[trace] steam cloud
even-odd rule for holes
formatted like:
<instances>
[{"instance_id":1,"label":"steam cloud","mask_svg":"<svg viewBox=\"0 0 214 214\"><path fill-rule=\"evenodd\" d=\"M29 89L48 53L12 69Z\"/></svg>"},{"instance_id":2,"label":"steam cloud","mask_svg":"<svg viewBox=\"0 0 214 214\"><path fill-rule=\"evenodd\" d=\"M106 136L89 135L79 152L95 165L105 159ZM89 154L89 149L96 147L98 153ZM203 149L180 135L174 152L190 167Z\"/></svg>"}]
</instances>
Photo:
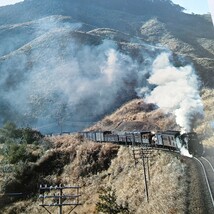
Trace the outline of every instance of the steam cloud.
<instances>
[{"instance_id":1,"label":"steam cloud","mask_svg":"<svg viewBox=\"0 0 214 214\"><path fill-rule=\"evenodd\" d=\"M203 105L199 93L199 88L200 84L196 74L193 68L189 65L178 67L174 67L170 62L170 53L161 53L154 61L152 67L152 71L151 75L148 80L149 84L154 85L154 88L149 94L146 98L146 102L151 102L156 104L167 112L173 113L176 117L177 124L181 126L183 132L187 132L191 131L191 126L194 119L200 115L203 115ZM142 91L147 92L146 88L143 88Z\"/></svg>"}]
</instances>

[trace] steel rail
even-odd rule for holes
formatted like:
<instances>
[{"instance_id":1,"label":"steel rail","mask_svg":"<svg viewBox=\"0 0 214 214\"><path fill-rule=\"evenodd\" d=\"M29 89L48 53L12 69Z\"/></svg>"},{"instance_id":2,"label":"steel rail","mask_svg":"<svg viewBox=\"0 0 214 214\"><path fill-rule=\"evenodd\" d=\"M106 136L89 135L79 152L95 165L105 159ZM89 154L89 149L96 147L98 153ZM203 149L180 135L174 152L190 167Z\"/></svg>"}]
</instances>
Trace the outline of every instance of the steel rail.
<instances>
[{"instance_id":1,"label":"steel rail","mask_svg":"<svg viewBox=\"0 0 214 214\"><path fill-rule=\"evenodd\" d=\"M204 157L200 157L203 159L209 164L213 172L214 172L214 168L210 162L209 160Z\"/></svg>"},{"instance_id":2,"label":"steel rail","mask_svg":"<svg viewBox=\"0 0 214 214\"><path fill-rule=\"evenodd\" d=\"M212 194L210 185L208 179L206 171L203 162L202 164L202 160L201 162L198 158L194 157L194 159L198 161L200 164L203 170L206 182L209 192L212 203L213 209L214 207L214 199Z\"/></svg>"}]
</instances>

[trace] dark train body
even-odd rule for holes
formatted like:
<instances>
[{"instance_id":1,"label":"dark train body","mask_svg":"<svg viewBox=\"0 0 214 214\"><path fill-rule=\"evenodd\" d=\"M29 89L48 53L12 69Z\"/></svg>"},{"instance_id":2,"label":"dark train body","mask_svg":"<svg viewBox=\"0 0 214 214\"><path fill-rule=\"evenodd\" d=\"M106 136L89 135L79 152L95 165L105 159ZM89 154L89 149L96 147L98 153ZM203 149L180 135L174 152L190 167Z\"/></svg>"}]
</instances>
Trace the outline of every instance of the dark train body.
<instances>
[{"instance_id":1,"label":"dark train body","mask_svg":"<svg viewBox=\"0 0 214 214\"><path fill-rule=\"evenodd\" d=\"M170 131L165 131L161 132L153 133L149 131L134 132L114 133L110 131L84 132L79 133L86 138L93 141L100 142L107 142L116 143L122 145L129 145L154 147L161 148L165 148L170 150L179 151L180 151L181 147L185 147L189 152L190 154L195 155L201 156L203 152L203 147L201 143L199 141L196 133L194 132L186 133L182 134L178 131L172 131L168 130Z\"/></svg>"}]
</instances>

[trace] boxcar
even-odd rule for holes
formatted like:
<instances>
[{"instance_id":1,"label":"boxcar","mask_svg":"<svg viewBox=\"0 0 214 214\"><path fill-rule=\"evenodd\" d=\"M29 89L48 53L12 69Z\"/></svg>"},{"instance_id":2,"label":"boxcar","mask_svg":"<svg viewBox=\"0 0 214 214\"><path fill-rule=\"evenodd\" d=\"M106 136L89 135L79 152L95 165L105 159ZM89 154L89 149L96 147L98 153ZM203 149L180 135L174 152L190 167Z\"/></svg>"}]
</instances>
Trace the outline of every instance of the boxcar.
<instances>
[{"instance_id":1,"label":"boxcar","mask_svg":"<svg viewBox=\"0 0 214 214\"><path fill-rule=\"evenodd\" d=\"M178 131L166 131L162 132L158 132L156 135L156 140L157 140L155 144L160 147L165 147L173 149L177 149L178 148L177 143L178 139L180 135L180 132Z\"/></svg>"},{"instance_id":2,"label":"boxcar","mask_svg":"<svg viewBox=\"0 0 214 214\"><path fill-rule=\"evenodd\" d=\"M119 142L119 138L117 134L108 134L108 133L104 135L104 141L107 142L118 143Z\"/></svg>"},{"instance_id":3,"label":"boxcar","mask_svg":"<svg viewBox=\"0 0 214 214\"><path fill-rule=\"evenodd\" d=\"M104 142L105 140L105 135L111 134L111 131L100 131L95 133L96 135L96 141L99 142Z\"/></svg>"}]
</instances>

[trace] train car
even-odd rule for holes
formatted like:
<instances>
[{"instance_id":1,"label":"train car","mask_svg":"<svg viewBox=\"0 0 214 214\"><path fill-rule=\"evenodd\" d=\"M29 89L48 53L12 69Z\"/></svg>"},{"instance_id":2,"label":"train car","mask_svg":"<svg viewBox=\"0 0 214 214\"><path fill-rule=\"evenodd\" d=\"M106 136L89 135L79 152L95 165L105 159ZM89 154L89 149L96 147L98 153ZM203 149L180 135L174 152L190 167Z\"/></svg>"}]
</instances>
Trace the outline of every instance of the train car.
<instances>
[{"instance_id":1,"label":"train car","mask_svg":"<svg viewBox=\"0 0 214 214\"><path fill-rule=\"evenodd\" d=\"M135 136L133 132L129 132L131 133L125 133L125 134L127 141L126 141L128 145L136 144L135 143Z\"/></svg>"},{"instance_id":2,"label":"train car","mask_svg":"<svg viewBox=\"0 0 214 214\"><path fill-rule=\"evenodd\" d=\"M142 138L141 142L144 144L153 144L152 139L153 135L154 136L151 132L145 131L146 132L141 132L141 140Z\"/></svg>"},{"instance_id":3,"label":"train car","mask_svg":"<svg viewBox=\"0 0 214 214\"><path fill-rule=\"evenodd\" d=\"M86 132L86 138L93 141L97 141L96 138L96 132Z\"/></svg>"},{"instance_id":4,"label":"train car","mask_svg":"<svg viewBox=\"0 0 214 214\"><path fill-rule=\"evenodd\" d=\"M104 141L107 142L118 143L119 142L119 138L117 134L112 134L114 133L109 134L107 132L104 136Z\"/></svg>"},{"instance_id":5,"label":"train car","mask_svg":"<svg viewBox=\"0 0 214 214\"><path fill-rule=\"evenodd\" d=\"M88 132L79 132L79 135L83 136L84 138L88 138Z\"/></svg>"},{"instance_id":6,"label":"train car","mask_svg":"<svg viewBox=\"0 0 214 214\"><path fill-rule=\"evenodd\" d=\"M120 144L124 144L127 145L127 138L126 134L122 133L119 133L118 136L118 141Z\"/></svg>"},{"instance_id":7,"label":"train car","mask_svg":"<svg viewBox=\"0 0 214 214\"><path fill-rule=\"evenodd\" d=\"M143 132L138 131L140 132L130 132L122 133L118 133L118 140L120 144L131 145L138 145L147 144L151 144L152 136L151 132L147 131L141 131Z\"/></svg>"},{"instance_id":8,"label":"train car","mask_svg":"<svg viewBox=\"0 0 214 214\"><path fill-rule=\"evenodd\" d=\"M175 131L167 130L169 131L160 132L156 133L156 139L155 137L156 141L155 144L157 147L161 147L166 148L173 150L177 150L178 148L178 141L181 141L179 140L180 134L180 132L179 131Z\"/></svg>"},{"instance_id":9,"label":"train car","mask_svg":"<svg viewBox=\"0 0 214 214\"><path fill-rule=\"evenodd\" d=\"M104 142L105 140L105 136L111 134L111 131L98 131L100 132L95 132L96 137L96 141L99 142Z\"/></svg>"},{"instance_id":10,"label":"train car","mask_svg":"<svg viewBox=\"0 0 214 214\"><path fill-rule=\"evenodd\" d=\"M117 143L123 145L128 145L141 146L145 145L153 147L153 146L162 148L166 148L172 150L178 150L182 147L184 147L188 150L190 154L195 155L199 155L200 157L203 153L203 146L199 141L196 133L195 132L185 133L181 135L179 131L175 131L169 130L168 131L158 132L156 134L152 134L150 131L134 132L128 132L115 134L110 131L85 132L81 132L80 134L86 138L93 141L100 142L106 142Z\"/></svg>"}]
</instances>

